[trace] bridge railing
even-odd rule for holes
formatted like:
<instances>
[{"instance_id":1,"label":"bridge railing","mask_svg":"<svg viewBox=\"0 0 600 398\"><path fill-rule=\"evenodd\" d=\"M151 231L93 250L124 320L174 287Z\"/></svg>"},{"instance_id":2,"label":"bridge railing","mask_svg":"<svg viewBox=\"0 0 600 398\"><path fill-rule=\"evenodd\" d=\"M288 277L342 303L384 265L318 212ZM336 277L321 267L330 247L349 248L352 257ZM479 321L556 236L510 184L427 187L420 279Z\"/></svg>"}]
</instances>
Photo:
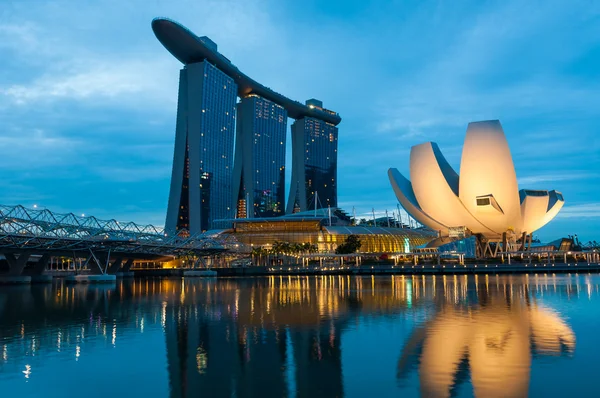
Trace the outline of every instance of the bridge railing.
<instances>
[{"instance_id":1,"label":"bridge railing","mask_svg":"<svg viewBox=\"0 0 600 398\"><path fill-rule=\"evenodd\" d=\"M212 250L212 251L239 250L240 244L225 236L199 234L191 235L185 231L179 231L179 234L168 234L163 228L152 225L144 225L131 222L121 222L114 219L102 220L92 216L78 216L72 213L56 213L46 209L30 209L21 205L13 206L0 205L0 248L57 249L71 249L100 248L104 247L127 252L158 254L181 254L187 251L194 252Z\"/></svg>"}]
</instances>

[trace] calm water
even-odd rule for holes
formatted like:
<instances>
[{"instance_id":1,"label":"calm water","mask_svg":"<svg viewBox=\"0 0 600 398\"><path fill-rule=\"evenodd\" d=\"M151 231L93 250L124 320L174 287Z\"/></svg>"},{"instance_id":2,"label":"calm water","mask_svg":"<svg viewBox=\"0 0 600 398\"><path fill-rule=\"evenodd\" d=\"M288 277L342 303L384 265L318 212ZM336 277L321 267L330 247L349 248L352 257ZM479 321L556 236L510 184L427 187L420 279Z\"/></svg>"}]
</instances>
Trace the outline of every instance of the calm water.
<instances>
[{"instance_id":1,"label":"calm water","mask_svg":"<svg viewBox=\"0 0 600 398\"><path fill-rule=\"evenodd\" d=\"M430 397L469 396L600 396L600 314L599 275L530 276L429 277L356 277L340 276L202 280L134 280L107 287L55 285L0 288L0 397L209 397L426 396Z\"/></svg>"}]
</instances>

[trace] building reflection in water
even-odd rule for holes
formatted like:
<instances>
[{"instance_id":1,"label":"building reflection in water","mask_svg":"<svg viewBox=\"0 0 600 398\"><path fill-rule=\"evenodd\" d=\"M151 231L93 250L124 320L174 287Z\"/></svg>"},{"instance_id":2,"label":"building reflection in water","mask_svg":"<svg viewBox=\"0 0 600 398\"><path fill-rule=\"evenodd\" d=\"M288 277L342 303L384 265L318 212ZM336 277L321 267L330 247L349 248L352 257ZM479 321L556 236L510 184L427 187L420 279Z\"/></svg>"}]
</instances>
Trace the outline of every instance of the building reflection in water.
<instances>
[{"instance_id":1,"label":"building reflection in water","mask_svg":"<svg viewBox=\"0 0 600 398\"><path fill-rule=\"evenodd\" d=\"M27 358L27 377L34 381L37 361L42 361L46 353L53 352L75 361L87 354L81 343L117 347L125 334L139 334L150 328L163 331L166 343L166 360L172 397L191 397L203 392L208 396L342 396L353 387L343 377L342 340L345 334L367 319L417 318L418 324L404 344L398 364L397 375L402 382L416 371L419 376L421 393L425 396L452 396L461 382L472 383L475 396L527 396L532 359L539 355L570 355L575 348L575 335L556 312L538 302L544 294L569 300L598 294L598 280L583 276L546 276L514 277L482 276L419 277L415 276L362 277L339 276L201 280L179 280L175 279L123 281L112 287L72 286L62 284L0 289L0 372L22 373L23 358ZM375 341L378 336L365 336Z\"/></svg>"},{"instance_id":2,"label":"building reflection in water","mask_svg":"<svg viewBox=\"0 0 600 398\"><path fill-rule=\"evenodd\" d=\"M575 348L575 334L560 316L550 309L537 304L532 298L529 284L489 284L489 277L484 277L487 283L475 285L476 300L462 304L445 300L441 302L435 315L421 326L415 329L405 346L398 364L398 378L406 378L413 368L418 367L421 395L429 397L450 397L460 383L470 379L476 397L520 397L528 395L532 355L571 355Z\"/></svg>"}]
</instances>

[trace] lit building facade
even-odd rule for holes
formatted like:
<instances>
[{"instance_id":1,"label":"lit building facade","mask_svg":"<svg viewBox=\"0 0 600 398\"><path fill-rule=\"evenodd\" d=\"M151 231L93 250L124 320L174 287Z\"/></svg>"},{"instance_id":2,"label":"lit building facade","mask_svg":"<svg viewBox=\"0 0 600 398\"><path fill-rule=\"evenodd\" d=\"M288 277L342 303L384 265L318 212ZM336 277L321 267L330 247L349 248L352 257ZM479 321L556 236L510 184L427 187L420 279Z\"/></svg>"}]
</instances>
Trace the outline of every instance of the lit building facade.
<instances>
[{"instance_id":1,"label":"lit building facade","mask_svg":"<svg viewBox=\"0 0 600 398\"><path fill-rule=\"evenodd\" d=\"M473 235L477 237L479 255L492 254L490 242L501 243L505 251L527 248L527 241L531 244L532 234L555 217L564 204L562 193L555 191L519 190L515 169L509 147L502 127L498 119L468 123L460 165L460 175L448 163L437 144L429 142L413 146L410 153L410 180L406 178L396 169L389 169L388 174L393 189L398 200L409 214L422 224L438 232L443 237L463 237Z\"/></svg>"},{"instance_id":2,"label":"lit building facade","mask_svg":"<svg viewBox=\"0 0 600 398\"><path fill-rule=\"evenodd\" d=\"M188 230L192 234L210 229L213 225L213 221L229 218L233 215L230 202L232 174L231 163L233 156L235 118L235 108L237 96L237 86L232 79L207 61L186 65L180 72L177 119L174 157L166 225L168 231Z\"/></svg>"},{"instance_id":3,"label":"lit building facade","mask_svg":"<svg viewBox=\"0 0 600 398\"><path fill-rule=\"evenodd\" d=\"M294 122L292 126L292 174L287 209L287 214L301 211L305 211L316 206L318 208L337 207L337 167L338 129L334 124L311 117L305 117ZM321 101L312 99L305 102L308 106L317 109L323 109Z\"/></svg>"},{"instance_id":4,"label":"lit building facade","mask_svg":"<svg viewBox=\"0 0 600 398\"><path fill-rule=\"evenodd\" d=\"M320 101L310 100L303 104L286 97L259 83L243 73L228 59L217 51L217 45L207 37L199 37L180 24L166 18L157 18L152 21L152 28L157 38L170 53L184 65L180 78L174 162L166 223L166 233L187 233L194 234L210 229L226 227L225 223L236 216L267 217L282 215L285 204L285 131L288 117L297 120L293 131L294 143L293 164L298 164L292 185L299 188L294 194L301 209L306 209L308 196L318 193L319 207L336 206L337 126L342 120L337 113L323 108ZM239 138L238 162L234 166L233 155L236 102L237 97L242 98L239 109L242 121L237 123Z\"/></svg>"},{"instance_id":5,"label":"lit building facade","mask_svg":"<svg viewBox=\"0 0 600 398\"><path fill-rule=\"evenodd\" d=\"M283 215L285 211L285 157L287 113L283 107L271 101L256 95L250 95L241 99L237 106L237 112L236 141L233 184L234 193L233 204L236 209L236 218L273 217Z\"/></svg>"},{"instance_id":6,"label":"lit building facade","mask_svg":"<svg viewBox=\"0 0 600 398\"><path fill-rule=\"evenodd\" d=\"M269 247L278 242L286 242L294 244L312 244L319 253L334 253L337 247L346 242L350 235L356 235L361 241L360 253L410 253L420 246L427 244L436 238L437 233L428 229L422 228L417 229L353 226L344 220L337 209L331 209L331 216L326 208L315 212L311 211L272 218L237 219L233 224L233 228L213 231L222 238L229 236L234 237L236 242L252 247Z\"/></svg>"}]
</instances>

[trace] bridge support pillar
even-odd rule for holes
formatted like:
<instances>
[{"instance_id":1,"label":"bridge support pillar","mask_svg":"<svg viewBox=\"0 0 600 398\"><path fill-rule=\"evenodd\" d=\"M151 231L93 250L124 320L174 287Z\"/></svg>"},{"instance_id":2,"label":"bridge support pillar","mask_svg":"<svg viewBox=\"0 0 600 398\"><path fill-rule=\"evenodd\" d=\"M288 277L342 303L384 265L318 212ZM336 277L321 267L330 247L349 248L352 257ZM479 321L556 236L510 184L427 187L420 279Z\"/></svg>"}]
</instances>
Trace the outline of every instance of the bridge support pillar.
<instances>
[{"instance_id":1,"label":"bridge support pillar","mask_svg":"<svg viewBox=\"0 0 600 398\"><path fill-rule=\"evenodd\" d=\"M100 267L101 267L98 263L96 256L91 255L86 258L86 260L82 267L87 267L88 270L90 275L102 275L102 271Z\"/></svg>"},{"instance_id":2,"label":"bridge support pillar","mask_svg":"<svg viewBox=\"0 0 600 398\"><path fill-rule=\"evenodd\" d=\"M120 278L134 277L134 273L131 270L134 260L130 258L126 260L121 269L116 272L116 276Z\"/></svg>"},{"instance_id":3,"label":"bridge support pillar","mask_svg":"<svg viewBox=\"0 0 600 398\"><path fill-rule=\"evenodd\" d=\"M45 273L46 269L51 257L49 253L44 253L40 258L35 264L32 271L31 275L31 282L36 283L48 283L52 282L52 276Z\"/></svg>"},{"instance_id":4,"label":"bridge support pillar","mask_svg":"<svg viewBox=\"0 0 600 398\"><path fill-rule=\"evenodd\" d=\"M89 275L106 275L108 268L110 255L110 251L107 253L102 252L98 253L94 253L90 248L89 253L90 253L82 267L86 267L89 271Z\"/></svg>"},{"instance_id":5,"label":"bridge support pillar","mask_svg":"<svg viewBox=\"0 0 600 398\"><path fill-rule=\"evenodd\" d=\"M125 272L131 272L131 268L133 264L134 260L130 258L129 260L128 258L124 265L123 263L122 271Z\"/></svg>"},{"instance_id":6,"label":"bridge support pillar","mask_svg":"<svg viewBox=\"0 0 600 398\"><path fill-rule=\"evenodd\" d=\"M107 271L108 274L116 274L119 270L121 267L123 259L121 258L116 258L109 266L109 267Z\"/></svg>"},{"instance_id":7,"label":"bridge support pillar","mask_svg":"<svg viewBox=\"0 0 600 398\"><path fill-rule=\"evenodd\" d=\"M33 274L36 275L41 275L45 273L48 264L51 257L49 253L44 253L40 258L35 264L33 268Z\"/></svg>"},{"instance_id":8,"label":"bridge support pillar","mask_svg":"<svg viewBox=\"0 0 600 398\"><path fill-rule=\"evenodd\" d=\"M21 254L17 257L12 253L5 253L4 255L6 259L9 266L9 271L7 275L10 276L16 276L21 275L26 265L30 255L25 253Z\"/></svg>"},{"instance_id":9,"label":"bridge support pillar","mask_svg":"<svg viewBox=\"0 0 600 398\"><path fill-rule=\"evenodd\" d=\"M24 269L30 256L31 255L23 253L17 256L13 253L3 253L6 259L9 267L9 272L0 275L0 284L26 284L31 283L31 276L22 275Z\"/></svg>"}]
</instances>

